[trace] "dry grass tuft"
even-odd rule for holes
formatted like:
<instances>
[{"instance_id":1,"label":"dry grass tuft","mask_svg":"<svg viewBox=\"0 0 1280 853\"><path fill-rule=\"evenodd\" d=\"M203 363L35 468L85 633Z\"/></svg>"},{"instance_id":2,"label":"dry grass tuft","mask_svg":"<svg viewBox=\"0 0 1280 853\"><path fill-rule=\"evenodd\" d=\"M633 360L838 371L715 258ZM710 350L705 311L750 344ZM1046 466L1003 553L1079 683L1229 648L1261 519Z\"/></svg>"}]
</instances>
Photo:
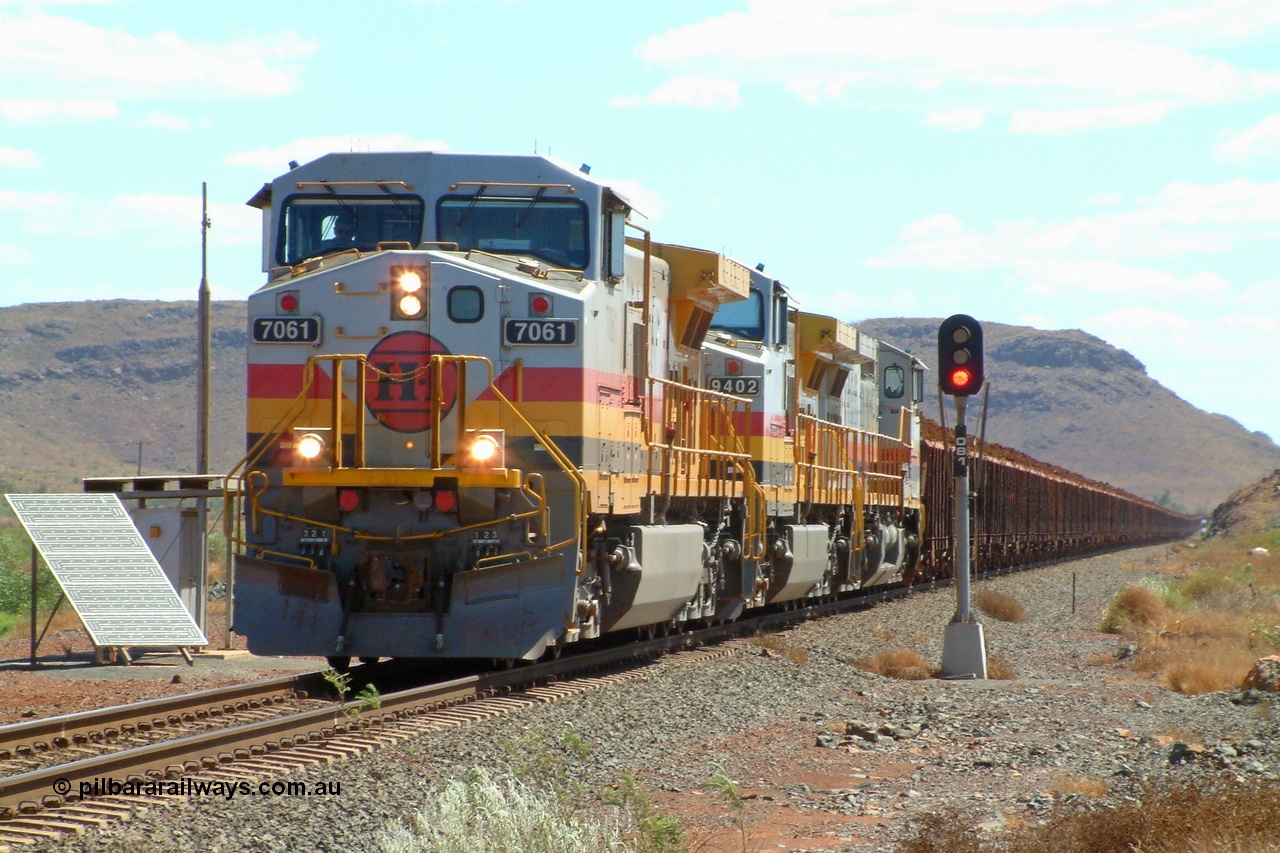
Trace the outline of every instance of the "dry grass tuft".
<instances>
[{"instance_id":1,"label":"dry grass tuft","mask_svg":"<svg viewBox=\"0 0 1280 853\"><path fill-rule=\"evenodd\" d=\"M1007 660L1002 657L993 655L988 657L987 664L987 678L993 680L1012 680L1016 678L1016 673L1012 666Z\"/></svg>"},{"instance_id":2,"label":"dry grass tuft","mask_svg":"<svg viewBox=\"0 0 1280 853\"><path fill-rule=\"evenodd\" d=\"M1196 695L1239 687L1258 656L1246 646L1228 640L1224 640L1196 648L1178 655L1163 671L1163 679L1173 690L1188 695Z\"/></svg>"},{"instance_id":3,"label":"dry grass tuft","mask_svg":"<svg viewBox=\"0 0 1280 853\"><path fill-rule=\"evenodd\" d=\"M768 634L752 638L750 642L768 651L776 654L798 664L808 664L808 655L805 649L787 643L780 635Z\"/></svg>"},{"instance_id":4,"label":"dry grass tuft","mask_svg":"<svg viewBox=\"0 0 1280 853\"><path fill-rule=\"evenodd\" d=\"M1105 779L1062 776L1054 779L1050 782L1050 790L1056 795L1062 797L1073 795L1079 795L1091 799L1099 799L1107 795L1110 789L1108 783Z\"/></svg>"},{"instance_id":5,"label":"dry grass tuft","mask_svg":"<svg viewBox=\"0 0 1280 853\"><path fill-rule=\"evenodd\" d=\"M1280 845L1280 785L1264 782L1239 783L1225 778L1208 783L1189 783L1162 790L1150 786L1141 791L1137 803L1127 803L1114 808L1079 813L1073 803L1063 803L1046 823L1018 829L996 838L987 840L956 811L924 817L918 835L901 846L903 853L1036 853L1050 850L1056 853L1099 853L1103 851L1143 851L1147 853L1234 853L1277 850ZM1086 790L1065 792L1090 796L1087 790L1105 782L1086 780Z\"/></svg>"},{"instance_id":6,"label":"dry grass tuft","mask_svg":"<svg viewBox=\"0 0 1280 853\"><path fill-rule=\"evenodd\" d=\"M1026 621L1027 615L1022 605L1013 598L993 590L983 588L976 591L974 598L975 603L982 612L993 619L1005 622L1018 623Z\"/></svg>"},{"instance_id":7,"label":"dry grass tuft","mask_svg":"<svg viewBox=\"0 0 1280 853\"><path fill-rule=\"evenodd\" d=\"M854 665L867 672L903 680L923 680L933 677L933 671L928 661L916 652L908 649L896 649L854 661Z\"/></svg>"},{"instance_id":8,"label":"dry grass tuft","mask_svg":"<svg viewBox=\"0 0 1280 853\"><path fill-rule=\"evenodd\" d=\"M1103 632L1124 634L1153 629L1158 630L1167 618L1168 609L1158 592L1146 586L1136 584L1127 586L1118 593L1105 614L1100 628Z\"/></svg>"}]
</instances>

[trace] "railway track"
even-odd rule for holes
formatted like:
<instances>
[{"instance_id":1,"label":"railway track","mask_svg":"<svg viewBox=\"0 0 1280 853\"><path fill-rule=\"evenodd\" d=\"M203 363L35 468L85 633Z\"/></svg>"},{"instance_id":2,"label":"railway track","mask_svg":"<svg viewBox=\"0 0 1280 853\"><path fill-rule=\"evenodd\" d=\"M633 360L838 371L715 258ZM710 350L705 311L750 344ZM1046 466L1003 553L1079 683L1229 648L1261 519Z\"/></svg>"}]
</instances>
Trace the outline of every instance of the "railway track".
<instances>
[{"instance_id":1,"label":"railway track","mask_svg":"<svg viewBox=\"0 0 1280 853\"><path fill-rule=\"evenodd\" d=\"M326 686L322 672L316 671L220 687L146 701L0 726L0 778L41 766L95 755L125 747L180 736L194 729L236 725L290 712L306 701L318 701Z\"/></svg>"},{"instance_id":2,"label":"railway track","mask_svg":"<svg viewBox=\"0 0 1280 853\"><path fill-rule=\"evenodd\" d=\"M874 603L951 583L945 579L762 614L748 619L519 667L474 674L387 693L373 709L358 700L334 701L264 719L234 720L232 725L48 765L0 778L0 850L106 825L144 809L184 800L207 785L270 785L272 777L317 764L335 762L425 733L503 715L647 673L646 666L670 653L689 658L733 653L739 646L732 641L808 619L865 609ZM76 736L49 733L73 718L82 730L103 732L106 717L155 720L156 707L182 697L0 728L0 744L13 739L13 730L40 731L47 744L60 737L75 745ZM322 679L320 672L262 682L281 694L298 690L284 682ZM256 685L236 685L247 698ZM110 790L109 781L122 783L120 791ZM60 754L76 755L63 746ZM1008 569L983 574L1008 573Z\"/></svg>"}]
</instances>

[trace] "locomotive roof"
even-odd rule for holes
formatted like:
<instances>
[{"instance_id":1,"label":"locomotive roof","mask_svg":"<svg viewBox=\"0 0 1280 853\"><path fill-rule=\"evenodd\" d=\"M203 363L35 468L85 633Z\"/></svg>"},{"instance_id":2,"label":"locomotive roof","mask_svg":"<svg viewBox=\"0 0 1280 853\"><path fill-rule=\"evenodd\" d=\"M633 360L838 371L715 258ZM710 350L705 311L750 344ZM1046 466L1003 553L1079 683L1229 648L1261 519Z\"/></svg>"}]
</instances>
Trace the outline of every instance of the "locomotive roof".
<instances>
[{"instance_id":1,"label":"locomotive roof","mask_svg":"<svg viewBox=\"0 0 1280 853\"><path fill-rule=\"evenodd\" d=\"M496 154L445 152L335 152L323 155L302 165L291 164L291 169L265 185L245 204L260 209L269 208L276 190L284 195L297 189L296 184L311 182L335 183L356 180L373 184L387 184L425 182L429 176L450 181L563 185L573 194L580 194L589 189L606 194L610 200L631 209L631 204L623 195L600 181L590 178L584 169L574 169L566 164L541 154Z\"/></svg>"}]
</instances>

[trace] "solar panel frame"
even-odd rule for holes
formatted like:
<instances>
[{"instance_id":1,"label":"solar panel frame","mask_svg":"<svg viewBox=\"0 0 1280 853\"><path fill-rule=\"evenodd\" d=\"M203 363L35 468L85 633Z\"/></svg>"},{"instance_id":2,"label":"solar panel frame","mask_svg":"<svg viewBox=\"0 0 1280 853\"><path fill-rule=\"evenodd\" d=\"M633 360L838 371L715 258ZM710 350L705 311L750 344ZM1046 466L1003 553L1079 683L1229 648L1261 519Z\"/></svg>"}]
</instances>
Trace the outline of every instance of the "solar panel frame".
<instances>
[{"instance_id":1,"label":"solar panel frame","mask_svg":"<svg viewBox=\"0 0 1280 853\"><path fill-rule=\"evenodd\" d=\"M116 494L8 494L4 495L90 635L97 647L183 647L208 645L208 640L185 607Z\"/></svg>"}]
</instances>

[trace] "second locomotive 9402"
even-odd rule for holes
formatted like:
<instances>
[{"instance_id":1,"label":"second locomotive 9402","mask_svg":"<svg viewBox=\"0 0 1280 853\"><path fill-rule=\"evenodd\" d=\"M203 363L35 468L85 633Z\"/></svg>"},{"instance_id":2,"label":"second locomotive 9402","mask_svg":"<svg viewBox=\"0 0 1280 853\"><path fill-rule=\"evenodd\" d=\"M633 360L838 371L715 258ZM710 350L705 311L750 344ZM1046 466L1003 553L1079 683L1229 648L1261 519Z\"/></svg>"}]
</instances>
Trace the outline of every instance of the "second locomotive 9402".
<instances>
[{"instance_id":1,"label":"second locomotive 9402","mask_svg":"<svg viewBox=\"0 0 1280 853\"><path fill-rule=\"evenodd\" d=\"M237 472L245 503L234 535L246 553L237 560L235 627L258 655L326 655L336 666L357 657L534 659L610 631L664 632L697 621L736 619L744 610L910 579L921 555L920 419L924 369L916 359L831 317L798 311L781 283L715 252L656 242L629 219L630 203L612 188L541 156L439 153L356 153L326 155L268 183L249 203L263 211L265 284L249 298L248 453Z\"/></svg>"}]
</instances>

